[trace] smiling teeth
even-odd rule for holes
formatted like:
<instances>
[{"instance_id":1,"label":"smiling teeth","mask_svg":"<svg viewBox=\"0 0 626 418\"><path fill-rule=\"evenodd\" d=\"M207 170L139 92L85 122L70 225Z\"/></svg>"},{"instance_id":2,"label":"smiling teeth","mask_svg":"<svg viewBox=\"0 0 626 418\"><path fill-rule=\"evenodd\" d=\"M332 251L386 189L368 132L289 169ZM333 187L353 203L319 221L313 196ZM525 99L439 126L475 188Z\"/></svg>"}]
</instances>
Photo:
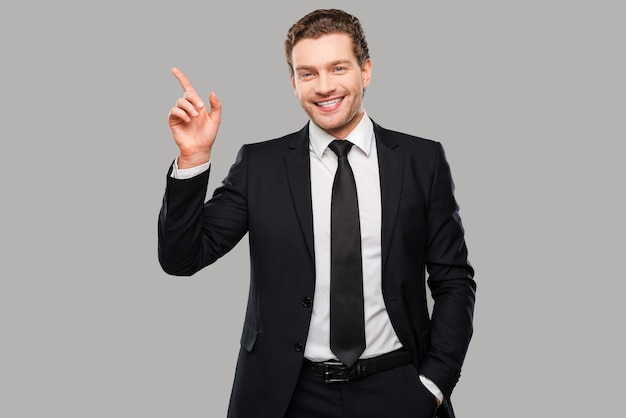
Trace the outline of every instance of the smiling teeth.
<instances>
[{"instance_id":1,"label":"smiling teeth","mask_svg":"<svg viewBox=\"0 0 626 418\"><path fill-rule=\"evenodd\" d=\"M323 102L318 102L317 105L323 107L328 107L332 106L336 104L342 100L341 98L336 98L338 99L335 99Z\"/></svg>"}]
</instances>

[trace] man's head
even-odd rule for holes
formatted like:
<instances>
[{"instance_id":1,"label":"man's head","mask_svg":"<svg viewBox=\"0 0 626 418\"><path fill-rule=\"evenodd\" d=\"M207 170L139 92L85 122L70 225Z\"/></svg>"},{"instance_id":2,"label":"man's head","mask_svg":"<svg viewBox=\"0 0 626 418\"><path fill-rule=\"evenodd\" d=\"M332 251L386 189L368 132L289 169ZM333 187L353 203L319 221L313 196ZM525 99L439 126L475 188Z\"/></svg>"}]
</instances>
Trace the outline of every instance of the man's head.
<instances>
[{"instance_id":1,"label":"man's head","mask_svg":"<svg viewBox=\"0 0 626 418\"><path fill-rule=\"evenodd\" d=\"M303 108L314 123L335 137L343 139L356 127L363 115L362 101L365 89L369 84L371 77L371 62L364 34L357 18L340 10L316 10L303 17L290 28L285 45L285 49L290 70L293 89Z\"/></svg>"}]
</instances>

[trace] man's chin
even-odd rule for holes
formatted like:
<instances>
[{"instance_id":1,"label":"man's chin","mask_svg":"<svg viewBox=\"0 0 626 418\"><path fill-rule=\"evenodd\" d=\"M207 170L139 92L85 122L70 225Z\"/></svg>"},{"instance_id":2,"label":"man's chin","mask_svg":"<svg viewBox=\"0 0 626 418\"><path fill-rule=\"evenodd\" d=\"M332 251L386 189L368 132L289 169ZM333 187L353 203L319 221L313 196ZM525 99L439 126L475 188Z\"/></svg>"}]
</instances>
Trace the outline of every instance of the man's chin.
<instances>
[{"instance_id":1,"label":"man's chin","mask_svg":"<svg viewBox=\"0 0 626 418\"><path fill-rule=\"evenodd\" d=\"M337 119L336 117L329 115L316 115L310 119L318 126L326 131L331 131L340 129L342 125Z\"/></svg>"}]
</instances>

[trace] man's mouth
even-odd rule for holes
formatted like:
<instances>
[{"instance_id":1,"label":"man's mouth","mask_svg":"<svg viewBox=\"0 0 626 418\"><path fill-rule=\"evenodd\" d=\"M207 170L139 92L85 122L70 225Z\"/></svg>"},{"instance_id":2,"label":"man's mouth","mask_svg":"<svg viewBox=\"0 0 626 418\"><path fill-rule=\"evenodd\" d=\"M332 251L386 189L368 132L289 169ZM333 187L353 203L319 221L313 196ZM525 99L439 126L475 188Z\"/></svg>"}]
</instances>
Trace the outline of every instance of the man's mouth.
<instances>
[{"instance_id":1,"label":"man's mouth","mask_svg":"<svg viewBox=\"0 0 626 418\"><path fill-rule=\"evenodd\" d=\"M343 97L339 97L341 98L337 98L325 101L319 102L316 103L316 105L320 107L327 108L334 106L343 100Z\"/></svg>"}]
</instances>

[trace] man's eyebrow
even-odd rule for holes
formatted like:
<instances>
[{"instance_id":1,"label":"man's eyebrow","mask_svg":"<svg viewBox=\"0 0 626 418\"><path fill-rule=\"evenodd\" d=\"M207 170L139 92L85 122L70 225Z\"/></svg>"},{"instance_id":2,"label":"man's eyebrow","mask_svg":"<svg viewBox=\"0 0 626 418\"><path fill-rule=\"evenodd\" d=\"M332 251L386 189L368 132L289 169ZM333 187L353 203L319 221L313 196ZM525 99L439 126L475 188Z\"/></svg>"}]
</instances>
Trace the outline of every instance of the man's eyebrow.
<instances>
[{"instance_id":1,"label":"man's eyebrow","mask_svg":"<svg viewBox=\"0 0 626 418\"><path fill-rule=\"evenodd\" d=\"M304 66L297 66L295 67L295 71L311 70L314 67L310 66L302 65Z\"/></svg>"},{"instance_id":2,"label":"man's eyebrow","mask_svg":"<svg viewBox=\"0 0 626 418\"><path fill-rule=\"evenodd\" d=\"M342 60L340 60L334 61L328 64L328 66L335 66L342 65L351 64L351 61L346 59Z\"/></svg>"},{"instance_id":3,"label":"man's eyebrow","mask_svg":"<svg viewBox=\"0 0 626 418\"><path fill-rule=\"evenodd\" d=\"M344 59L346 60L338 60L329 62L323 65L322 67L332 67L340 65L344 65L345 66L351 64L350 60ZM295 67L295 71L302 71L307 70L307 71L311 70L315 68L315 66L304 65L300 65Z\"/></svg>"}]
</instances>

